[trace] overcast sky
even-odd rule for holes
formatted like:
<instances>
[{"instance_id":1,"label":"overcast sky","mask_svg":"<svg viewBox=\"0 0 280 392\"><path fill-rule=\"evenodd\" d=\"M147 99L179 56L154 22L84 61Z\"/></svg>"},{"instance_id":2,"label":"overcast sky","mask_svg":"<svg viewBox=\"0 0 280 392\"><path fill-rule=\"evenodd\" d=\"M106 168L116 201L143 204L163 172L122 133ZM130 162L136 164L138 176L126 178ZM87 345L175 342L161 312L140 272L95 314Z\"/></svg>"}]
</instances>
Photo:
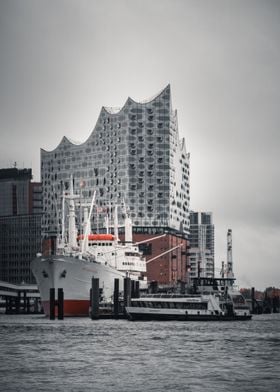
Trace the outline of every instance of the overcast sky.
<instances>
[{"instance_id":1,"label":"overcast sky","mask_svg":"<svg viewBox=\"0 0 280 392\"><path fill-rule=\"evenodd\" d=\"M19 167L32 167L35 179L39 181L40 149L53 150L64 135L81 142L85 141L93 129L102 106L122 106L130 95L136 102L152 97L170 82L174 109L178 109L179 132L181 137L185 137L187 148L191 155L191 209L213 211L216 234L216 268L219 273L221 260L226 260L226 235L228 227L233 230L233 257L235 274L241 287L254 286L260 290L270 285L280 287L280 167L279 162L280 140L280 1L259 0L111 0L59 0L55 1L25 0L0 0L0 167L11 167L15 161Z\"/></svg>"}]
</instances>

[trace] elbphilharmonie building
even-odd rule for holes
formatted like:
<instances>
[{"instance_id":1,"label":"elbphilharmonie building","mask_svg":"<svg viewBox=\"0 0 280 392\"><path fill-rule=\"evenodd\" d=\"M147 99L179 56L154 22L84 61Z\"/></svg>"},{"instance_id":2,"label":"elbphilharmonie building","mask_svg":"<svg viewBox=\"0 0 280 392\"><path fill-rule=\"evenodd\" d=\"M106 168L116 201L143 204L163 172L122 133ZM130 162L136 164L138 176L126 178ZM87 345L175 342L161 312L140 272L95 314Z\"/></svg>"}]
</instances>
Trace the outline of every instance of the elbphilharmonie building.
<instances>
[{"instance_id":1,"label":"elbphilharmonie building","mask_svg":"<svg viewBox=\"0 0 280 392\"><path fill-rule=\"evenodd\" d=\"M75 144L65 137L53 151L41 150L41 178L43 189L43 232L46 237L59 235L59 228L62 192L69 186L70 175L73 175L75 192L80 195L82 200L90 201L95 190L96 192L96 202L99 207L99 212L93 223L101 230L104 222L102 215L103 208L116 204L125 205L129 208L135 233L156 233L163 230L184 236L188 235L189 225L189 154L186 149L185 140L179 138L177 114L172 108L170 85L149 101L137 102L129 97L123 107L119 110L103 107L101 111L95 127L87 140L81 144Z\"/></svg>"}]
</instances>

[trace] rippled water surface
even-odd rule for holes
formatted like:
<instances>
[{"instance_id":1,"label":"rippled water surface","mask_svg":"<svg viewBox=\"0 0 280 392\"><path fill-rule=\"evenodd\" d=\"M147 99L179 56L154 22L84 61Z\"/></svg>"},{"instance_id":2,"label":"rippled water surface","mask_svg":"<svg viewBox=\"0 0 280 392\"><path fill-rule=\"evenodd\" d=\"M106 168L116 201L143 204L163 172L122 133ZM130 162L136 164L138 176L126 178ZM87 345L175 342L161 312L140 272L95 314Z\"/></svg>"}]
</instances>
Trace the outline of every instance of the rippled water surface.
<instances>
[{"instance_id":1,"label":"rippled water surface","mask_svg":"<svg viewBox=\"0 0 280 392\"><path fill-rule=\"evenodd\" d=\"M224 391L249 391L276 392L280 391L280 314L254 316L253 321L241 322L131 322L123 320L104 320L92 321L86 318L50 321L41 316L12 316L0 315L0 390L4 392L13 391L125 391Z\"/></svg>"}]
</instances>

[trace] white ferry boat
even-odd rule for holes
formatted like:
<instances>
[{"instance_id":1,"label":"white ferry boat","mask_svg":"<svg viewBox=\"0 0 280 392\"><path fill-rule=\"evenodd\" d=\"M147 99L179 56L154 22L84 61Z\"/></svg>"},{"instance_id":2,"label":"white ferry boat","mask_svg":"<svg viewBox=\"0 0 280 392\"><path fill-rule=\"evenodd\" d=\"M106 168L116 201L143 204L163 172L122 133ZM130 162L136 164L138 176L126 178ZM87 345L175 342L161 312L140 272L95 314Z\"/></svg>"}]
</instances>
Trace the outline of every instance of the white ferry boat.
<instances>
[{"instance_id":1,"label":"white ferry boat","mask_svg":"<svg viewBox=\"0 0 280 392\"><path fill-rule=\"evenodd\" d=\"M202 279L197 279L194 292L190 294L174 294L176 293L165 294L159 293L146 295L140 298L131 299L131 305L125 308L130 320L173 320L196 321L212 321L245 320L251 320L251 316L249 307L246 303L244 298L238 291L227 285L233 279ZM219 283L223 285L218 286Z\"/></svg>"}]
</instances>

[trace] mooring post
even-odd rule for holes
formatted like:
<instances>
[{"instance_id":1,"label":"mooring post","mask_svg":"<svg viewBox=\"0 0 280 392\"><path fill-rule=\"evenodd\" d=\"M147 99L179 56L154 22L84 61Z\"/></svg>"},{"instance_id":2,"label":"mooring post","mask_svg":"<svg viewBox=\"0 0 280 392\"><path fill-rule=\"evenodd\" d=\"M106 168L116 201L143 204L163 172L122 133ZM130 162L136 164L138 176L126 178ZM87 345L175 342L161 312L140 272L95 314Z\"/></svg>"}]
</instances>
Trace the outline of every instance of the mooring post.
<instances>
[{"instance_id":1,"label":"mooring post","mask_svg":"<svg viewBox=\"0 0 280 392\"><path fill-rule=\"evenodd\" d=\"M63 320L64 318L64 295L63 288L58 288L58 318L59 320Z\"/></svg>"},{"instance_id":2,"label":"mooring post","mask_svg":"<svg viewBox=\"0 0 280 392\"><path fill-rule=\"evenodd\" d=\"M119 314L119 280L120 279L116 278L114 280L114 317L117 318L118 318Z\"/></svg>"},{"instance_id":3,"label":"mooring post","mask_svg":"<svg viewBox=\"0 0 280 392\"><path fill-rule=\"evenodd\" d=\"M124 307L129 306L130 306L131 302L131 279L129 277L125 277L127 278L124 278Z\"/></svg>"},{"instance_id":4,"label":"mooring post","mask_svg":"<svg viewBox=\"0 0 280 392\"><path fill-rule=\"evenodd\" d=\"M55 320L55 290L54 288L50 288L49 301L49 319L51 320Z\"/></svg>"},{"instance_id":5,"label":"mooring post","mask_svg":"<svg viewBox=\"0 0 280 392\"><path fill-rule=\"evenodd\" d=\"M135 283L136 281L135 280L131 280L131 298L135 298Z\"/></svg>"},{"instance_id":6,"label":"mooring post","mask_svg":"<svg viewBox=\"0 0 280 392\"><path fill-rule=\"evenodd\" d=\"M252 314L256 313L255 312L255 289L253 286L251 289L251 305L252 303L251 310Z\"/></svg>"},{"instance_id":7,"label":"mooring post","mask_svg":"<svg viewBox=\"0 0 280 392\"><path fill-rule=\"evenodd\" d=\"M92 278L91 297L91 320L98 319L99 315L99 279L94 277Z\"/></svg>"},{"instance_id":8,"label":"mooring post","mask_svg":"<svg viewBox=\"0 0 280 392\"><path fill-rule=\"evenodd\" d=\"M23 293L23 312L26 313L27 313L27 296L26 289Z\"/></svg>"},{"instance_id":9,"label":"mooring post","mask_svg":"<svg viewBox=\"0 0 280 392\"><path fill-rule=\"evenodd\" d=\"M140 296L140 283L141 282L137 281L135 283L135 298L139 298Z\"/></svg>"},{"instance_id":10,"label":"mooring post","mask_svg":"<svg viewBox=\"0 0 280 392\"><path fill-rule=\"evenodd\" d=\"M18 296L17 294L15 308L16 314L19 314L20 312L20 307L21 297L21 293L22 292L18 291Z\"/></svg>"}]
</instances>

